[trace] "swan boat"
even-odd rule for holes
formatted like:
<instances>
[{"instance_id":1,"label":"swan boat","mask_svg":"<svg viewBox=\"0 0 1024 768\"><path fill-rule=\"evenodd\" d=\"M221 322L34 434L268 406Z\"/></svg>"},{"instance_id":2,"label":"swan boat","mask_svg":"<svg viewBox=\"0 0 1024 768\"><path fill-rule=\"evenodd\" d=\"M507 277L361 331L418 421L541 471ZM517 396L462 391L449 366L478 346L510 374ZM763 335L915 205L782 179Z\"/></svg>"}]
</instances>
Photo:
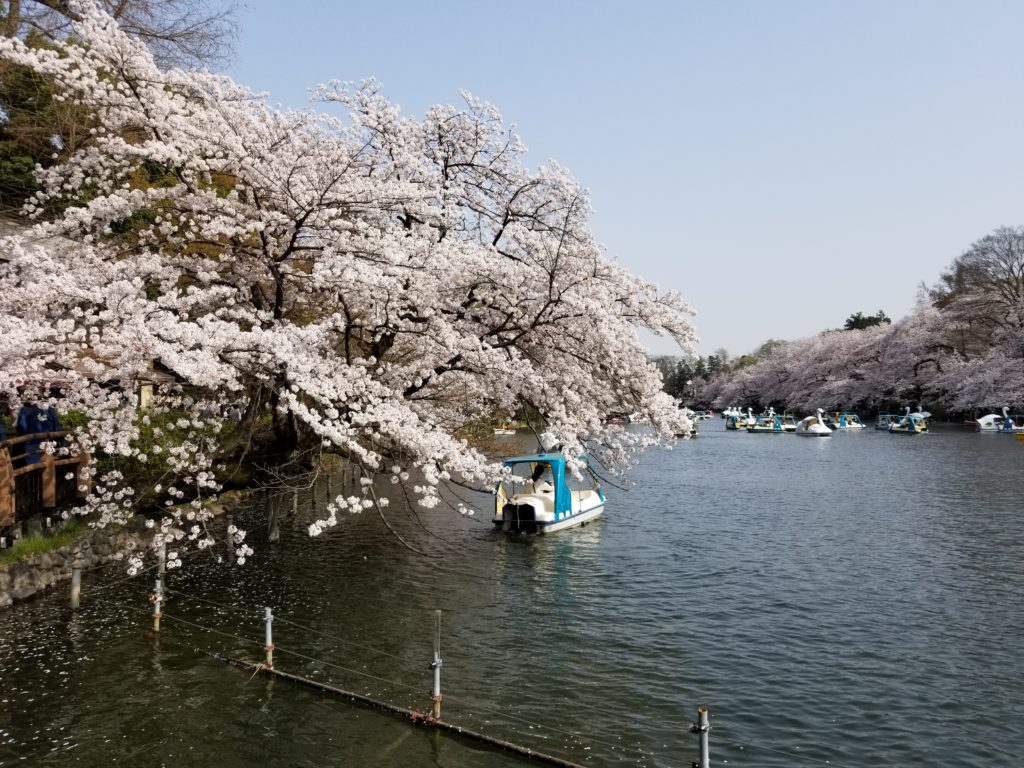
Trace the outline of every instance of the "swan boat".
<instances>
[{"instance_id":1,"label":"swan boat","mask_svg":"<svg viewBox=\"0 0 1024 768\"><path fill-rule=\"evenodd\" d=\"M888 431L892 434L920 434L928 431L927 419L931 414L925 411L920 411L911 413L908 405L905 414L897 421L890 425Z\"/></svg>"},{"instance_id":2,"label":"swan boat","mask_svg":"<svg viewBox=\"0 0 1024 768\"><path fill-rule=\"evenodd\" d=\"M866 428L864 424L857 414L848 412L838 412L832 415L829 425L832 430L845 431L861 430Z\"/></svg>"},{"instance_id":3,"label":"swan boat","mask_svg":"<svg viewBox=\"0 0 1024 768\"><path fill-rule=\"evenodd\" d=\"M754 423L748 425L746 430L750 433L761 433L784 434L786 430L784 429L781 416L776 415L773 408L769 408L768 412L762 414L755 419Z\"/></svg>"},{"instance_id":4,"label":"swan boat","mask_svg":"<svg viewBox=\"0 0 1024 768\"><path fill-rule=\"evenodd\" d=\"M795 434L802 436L815 437L831 437L832 431L825 423L824 411L820 408L816 410L816 415L807 416L798 422Z\"/></svg>"},{"instance_id":5,"label":"swan boat","mask_svg":"<svg viewBox=\"0 0 1024 768\"><path fill-rule=\"evenodd\" d=\"M1009 407L1003 407L1001 416L997 414L989 414L981 418L976 420L978 431L986 432L1007 433L1024 433L1024 414L1009 414Z\"/></svg>"},{"instance_id":6,"label":"swan boat","mask_svg":"<svg viewBox=\"0 0 1024 768\"><path fill-rule=\"evenodd\" d=\"M566 459L561 453L543 453L506 459L504 463L508 473L495 489L496 499L493 523L498 530L529 533L548 533L584 524L599 517L604 511L605 497L596 477L586 464L587 456L578 457L584 462L583 477L591 487L577 481L568 467Z\"/></svg>"},{"instance_id":7,"label":"swan boat","mask_svg":"<svg viewBox=\"0 0 1024 768\"><path fill-rule=\"evenodd\" d=\"M875 421L875 429L878 430L888 431L891 425L898 422L902 417L898 414L884 412L878 414Z\"/></svg>"},{"instance_id":8,"label":"swan boat","mask_svg":"<svg viewBox=\"0 0 1024 768\"><path fill-rule=\"evenodd\" d=\"M779 416L758 416L754 423L746 428L747 432L756 434L759 433L782 434L786 433Z\"/></svg>"},{"instance_id":9,"label":"swan boat","mask_svg":"<svg viewBox=\"0 0 1024 768\"><path fill-rule=\"evenodd\" d=\"M726 417L726 430L742 430L754 424L756 420L752 412L752 408L748 408L746 413L739 411Z\"/></svg>"},{"instance_id":10,"label":"swan boat","mask_svg":"<svg viewBox=\"0 0 1024 768\"><path fill-rule=\"evenodd\" d=\"M509 425L505 424L493 428L493 435L501 435L505 436L510 435L516 435L516 429Z\"/></svg>"},{"instance_id":11,"label":"swan boat","mask_svg":"<svg viewBox=\"0 0 1024 768\"><path fill-rule=\"evenodd\" d=\"M699 422L703 413L699 414L685 406L681 408L683 414L690 422L690 429L675 433L677 438L695 438L699 436Z\"/></svg>"}]
</instances>

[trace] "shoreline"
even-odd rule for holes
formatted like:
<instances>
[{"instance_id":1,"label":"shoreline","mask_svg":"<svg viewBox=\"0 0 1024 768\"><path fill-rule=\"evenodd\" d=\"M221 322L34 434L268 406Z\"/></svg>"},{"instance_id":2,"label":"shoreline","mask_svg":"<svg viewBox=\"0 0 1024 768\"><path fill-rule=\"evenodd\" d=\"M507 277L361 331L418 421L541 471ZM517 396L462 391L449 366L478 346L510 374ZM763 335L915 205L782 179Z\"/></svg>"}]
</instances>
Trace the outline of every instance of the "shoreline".
<instances>
[{"instance_id":1,"label":"shoreline","mask_svg":"<svg viewBox=\"0 0 1024 768\"><path fill-rule=\"evenodd\" d=\"M48 592L61 582L70 581L73 565L78 558L83 574L121 560L127 566L126 554L148 546L154 533L145 526L146 517L137 513L127 525L114 528L91 528L73 541L49 551L29 556L11 563L0 565L0 610L4 610ZM230 505L237 504L249 494L249 490L224 492L208 508L215 518L222 516Z\"/></svg>"}]
</instances>

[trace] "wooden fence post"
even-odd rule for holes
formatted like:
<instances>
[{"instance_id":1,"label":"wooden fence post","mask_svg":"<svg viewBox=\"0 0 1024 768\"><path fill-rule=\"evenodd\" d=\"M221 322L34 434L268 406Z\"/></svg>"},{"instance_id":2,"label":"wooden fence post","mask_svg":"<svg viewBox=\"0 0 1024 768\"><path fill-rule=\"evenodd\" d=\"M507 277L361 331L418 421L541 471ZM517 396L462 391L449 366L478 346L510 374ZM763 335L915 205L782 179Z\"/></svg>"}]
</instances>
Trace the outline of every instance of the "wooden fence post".
<instances>
[{"instance_id":1,"label":"wooden fence post","mask_svg":"<svg viewBox=\"0 0 1024 768\"><path fill-rule=\"evenodd\" d=\"M7 446L2 446L0 450L0 527L11 525L15 522L15 481L13 473L13 467Z\"/></svg>"},{"instance_id":2,"label":"wooden fence post","mask_svg":"<svg viewBox=\"0 0 1024 768\"><path fill-rule=\"evenodd\" d=\"M44 509L51 509L56 507L56 468L54 455L44 449L40 455L40 463L42 467L41 485L42 505Z\"/></svg>"}]
</instances>

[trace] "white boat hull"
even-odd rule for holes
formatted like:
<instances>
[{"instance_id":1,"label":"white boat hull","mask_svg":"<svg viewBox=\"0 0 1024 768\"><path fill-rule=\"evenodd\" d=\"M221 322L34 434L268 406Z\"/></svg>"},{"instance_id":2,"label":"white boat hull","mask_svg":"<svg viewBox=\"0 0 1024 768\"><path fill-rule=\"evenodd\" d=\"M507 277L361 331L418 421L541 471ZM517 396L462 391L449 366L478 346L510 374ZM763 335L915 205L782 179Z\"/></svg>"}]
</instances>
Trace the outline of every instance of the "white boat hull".
<instances>
[{"instance_id":1,"label":"white boat hull","mask_svg":"<svg viewBox=\"0 0 1024 768\"><path fill-rule=\"evenodd\" d=\"M550 533L584 524L596 519L602 515L604 510L604 502L595 507L575 514L553 523L543 523L538 526L538 533Z\"/></svg>"},{"instance_id":2,"label":"white boat hull","mask_svg":"<svg viewBox=\"0 0 1024 768\"><path fill-rule=\"evenodd\" d=\"M505 520L504 515L494 518L493 523L497 529L507 531L518 530L517 526L522 526L524 522L534 532L539 534L555 532L585 524L600 517L604 512L605 501L600 501L596 505L585 508L559 520L548 520L542 519L546 512L540 512L533 520L525 521L519 521Z\"/></svg>"},{"instance_id":3,"label":"white boat hull","mask_svg":"<svg viewBox=\"0 0 1024 768\"><path fill-rule=\"evenodd\" d=\"M977 420L976 421L978 431L989 433L1001 433L1005 434L1020 433L1024 432L1024 426L1019 426L1015 422L1011 421L1007 427L1006 418L1002 416L992 414Z\"/></svg>"}]
</instances>

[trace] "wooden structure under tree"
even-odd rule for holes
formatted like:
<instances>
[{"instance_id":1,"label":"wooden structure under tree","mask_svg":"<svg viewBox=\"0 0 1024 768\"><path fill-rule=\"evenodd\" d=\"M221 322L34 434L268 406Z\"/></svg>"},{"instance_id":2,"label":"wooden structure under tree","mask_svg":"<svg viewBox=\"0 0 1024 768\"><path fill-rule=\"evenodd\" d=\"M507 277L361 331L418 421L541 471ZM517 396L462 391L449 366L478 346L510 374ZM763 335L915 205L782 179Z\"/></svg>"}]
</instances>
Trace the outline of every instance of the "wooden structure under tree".
<instances>
[{"instance_id":1,"label":"wooden structure under tree","mask_svg":"<svg viewBox=\"0 0 1024 768\"><path fill-rule=\"evenodd\" d=\"M0 441L0 529L21 524L25 520L53 509L74 504L87 495L91 486L91 477L83 470L89 468L90 455L82 451L63 457L48 451L45 443L63 443L67 432L48 432L14 437Z\"/></svg>"}]
</instances>

